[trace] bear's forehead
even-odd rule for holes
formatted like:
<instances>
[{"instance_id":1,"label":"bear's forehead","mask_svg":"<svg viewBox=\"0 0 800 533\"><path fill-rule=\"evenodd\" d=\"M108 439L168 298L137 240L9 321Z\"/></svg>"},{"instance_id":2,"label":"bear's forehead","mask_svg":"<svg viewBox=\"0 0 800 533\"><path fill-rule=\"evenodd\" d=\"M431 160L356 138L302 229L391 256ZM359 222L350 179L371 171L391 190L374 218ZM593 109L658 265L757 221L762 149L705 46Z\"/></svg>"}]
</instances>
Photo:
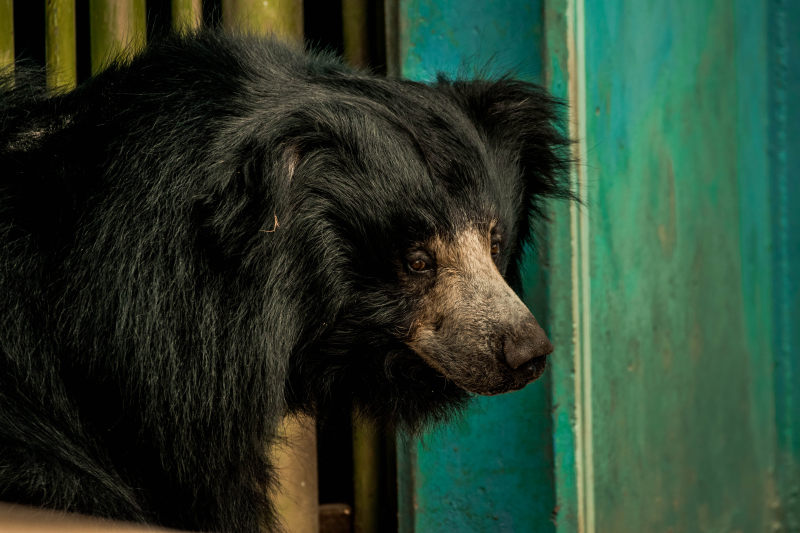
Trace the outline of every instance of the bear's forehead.
<instances>
[{"instance_id":1,"label":"bear's forehead","mask_svg":"<svg viewBox=\"0 0 800 533\"><path fill-rule=\"evenodd\" d=\"M411 234L451 233L467 227L488 225L486 221L493 218L508 218L507 214L516 210L516 199L488 153L485 140L464 112L430 87L407 86L382 85L385 90L402 88L389 98L384 92L374 97L369 94L340 93L338 89L327 92L312 104L320 107L316 116L329 123L315 126L330 130L332 141L323 151L339 160L334 168L317 165L327 175L309 177L324 189L349 181L352 186L348 195L333 195L359 223L396 229L407 225Z\"/></svg>"}]
</instances>

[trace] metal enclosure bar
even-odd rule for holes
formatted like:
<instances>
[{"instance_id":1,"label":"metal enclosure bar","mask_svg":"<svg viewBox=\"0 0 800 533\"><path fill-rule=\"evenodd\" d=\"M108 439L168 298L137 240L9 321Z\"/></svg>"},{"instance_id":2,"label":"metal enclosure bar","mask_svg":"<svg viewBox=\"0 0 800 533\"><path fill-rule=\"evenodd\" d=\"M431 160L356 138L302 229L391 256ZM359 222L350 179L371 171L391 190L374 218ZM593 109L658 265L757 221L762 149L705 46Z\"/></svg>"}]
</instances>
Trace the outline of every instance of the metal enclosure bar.
<instances>
[{"instance_id":1,"label":"metal enclosure bar","mask_svg":"<svg viewBox=\"0 0 800 533\"><path fill-rule=\"evenodd\" d=\"M13 6L13 0L0 0L0 69L5 69L13 66L14 62L14 55L15 51L14 44Z\"/></svg>"},{"instance_id":2,"label":"metal enclosure bar","mask_svg":"<svg viewBox=\"0 0 800 533\"><path fill-rule=\"evenodd\" d=\"M75 11L75 0L46 0L45 9L46 24L45 43L47 84L49 88L59 90L68 90L75 87L77 83L76 30Z\"/></svg>"},{"instance_id":3,"label":"metal enclosure bar","mask_svg":"<svg viewBox=\"0 0 800 533\"><path fill-rule=\"evenodd\" d=\"M172 0L172 26L175 31L180 32L186 32L199 29L202 23L202 0Z\"/></svg>"},{"instance_id":4,"label":"metal enclosure bar","mask_svg":"<svg viewBox=\"0 0 800 533\"><path fill-rule=\"evenodd\" d=\"M273 0L266 2L259 0L222 0L222 22L225 30L259 34L271 33L301 43L303 34L303 0Z\"/></svg>"},{"instance_id":5,"label":"metal enclosure bar","mask_svg":"<svg viewBox=\"0 0 800 533\"><path fill-rule=\"evenodd\" d=\"M366 67L368 63L369 53L368 44L367 19L367 4L366 0L342 0L343 37L344 41L344 55L346 60L352 65L359 67Z\"/></svg>"},{"instance_id":6,"label":"metal enclosure bar","mask_svg":"<svg viewBox=\"0 0 800 533\"><path fill-rule=\"evenodd\" d=\"M90 32L91 54L91 69L93 74L100 72L115 58L125 58L130 57L144 46L146 39L146 23L145 0L90 0Z\"/></svg>"}]
</instances>

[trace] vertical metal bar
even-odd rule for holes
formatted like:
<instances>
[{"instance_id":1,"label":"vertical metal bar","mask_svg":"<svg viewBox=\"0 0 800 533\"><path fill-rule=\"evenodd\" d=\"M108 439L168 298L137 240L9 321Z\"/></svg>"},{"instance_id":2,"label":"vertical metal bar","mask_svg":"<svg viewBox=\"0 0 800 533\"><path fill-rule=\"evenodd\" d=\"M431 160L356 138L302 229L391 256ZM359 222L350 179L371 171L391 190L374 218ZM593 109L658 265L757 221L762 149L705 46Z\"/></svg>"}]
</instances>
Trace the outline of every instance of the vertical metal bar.
<instances>
[{"instance_id":1,"label":"vertical metal bar","mask_svg":"<svg viewBox=\"0 0 800 533\"><path fill-rule=\"evenodd\" d=\"M76 34L75 7L75 0L46 0L46 33L45 37L47 86L52 89L68 90L74 87L77 83Z\"/></svg>"},{"instance_id":2,"label":"vertical metal bar","mask_svg":"<svg viewBox=\"0 0 800 533\"><path fill-rule=\"evenodd\" d=\"M384 0L384 24L386 55L386 63L387 75L391 77L395 77L400 75L400 44L401 40L400 33L399 0Z\"/></svg>"},{"instance_id":3,"label":"vertical metal bar","mask_svg":"<svg viewBox=\"0 0 800 533\"><path fill-rule=\"evenodd\" d=\"M13 0L0 0L0 70L14 66L14 38L13 15Z\"/></svg>"},{"instance_id":4,"label":"vertical metal bar","mask_svg":"<svg viewBox=\"0 0 800 533\"><path fill-rule=\"evenodd\" d=\"M592 398L591 301L589 257L590 227L588 211L574 204L570 206L574 229L573 238L573 322L579 325L580 337L573 352L575 369L579 369L575 380L576 400L581 403L578 407L580 426L578 461L581 491L579 495L580 532L595 533L594 467ZM574 45L569 59L570 71L570 99L572 114L570 122L570 137L579 141L576 145L577 160L583 162L588 161L586 140L586 73L585 62L586 54L584 26L584 0L569 0L568 7L572 22L568 22L568 35ZM587 199L589 194L587 186L586 165L576 165L574 179L580 198Z\"/></svg>"},{"instance_id":5,"label":"vertical metal bar","mask_svg":"<svg viewBox=\"0 0 800 533\"><path fill-rule=\"evenodd\" d=\"M381 455L383 448L379 432L370 421L354 417L353 424L353 457L354 479L354 533L377 533L379 528L380 473Z\"/></svg>"},{"instance_id":6,"label":"vertical metal bar","mask_svg":"<svg viewBox=\"0 0 800 533\"><path fill-rule=\"evenodd\" d=\"M342 0L344 51L345 58L350 64L360 67L366 67L369 61L368 54L367 17L367 5L366 0Z\"/></svg>"},{"instance_id":7,"label":"vertical metal bar","mask_svg":"<svg viewBox=\"0 0 800 533\"><path fill-rule=\"evenodd\" d=\"M416 488L419 484L417 479L419 472L418 465L417 442L414 438L400 432L397 436L397 475L398 533L416 533L416 512L418 505Z\"/></svg>"},{"instance_id":8,"label":"vertical metal bar","mask_svg":"<svg viewBox=\"0 0 800 533\"><path fill-rule=\"evenodd\" d=\"M201 0L172 0L172 26L175 31L180 32L189 32L199 29L202 23L202 4Z\"/></svg>"},{"instance_id":9,"label":"vertical metal bar","mask_svg":"<svg viewBox=\"0 0 800 533\"><path fill-rule=\"evenodd\" d=\"M116 58L129 58L144 46L146 39L146 23L145 0L90 0L90 29L91 61L92 73L97 74Z\"/></svg>"},{"instance_id":10,"label":"vertical metal bar","mask_svg":"<svg viewBox=\"0 0 800 533\"><path fill-rule=\"evenodd\" d=\"M303 37L303 0L271 0L267 2L260 0L222 0L222 19L223 27L227 30L255 34L274 34L286 39L301 42Z\"/></svg>"},{"instance_id":11,"label":"vertical metal bar","mask_svg":"<svg viewBox=\"0 0 800 533\"><path fill-rule=\"evenodd\" d=\"M380 483L381 455L384 451L380 434L372 422L354 415L353 422L354 517L354 533L377 533L379 529ZM366 0L342 0L344 51L345 58L352 66L363 67L368 65L367 9Z\"/></svg>"}]
</instances>

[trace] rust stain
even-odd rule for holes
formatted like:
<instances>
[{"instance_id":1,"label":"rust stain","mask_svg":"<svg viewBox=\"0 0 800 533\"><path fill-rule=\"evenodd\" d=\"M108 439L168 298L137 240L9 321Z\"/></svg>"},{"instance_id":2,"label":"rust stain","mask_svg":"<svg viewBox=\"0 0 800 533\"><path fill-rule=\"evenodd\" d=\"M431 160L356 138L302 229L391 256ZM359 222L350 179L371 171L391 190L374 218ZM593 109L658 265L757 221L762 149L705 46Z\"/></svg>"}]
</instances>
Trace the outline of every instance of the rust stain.
<instances>
[{"instance_id":1,"label":"rust stain","mask_svg":"<svg viewBox=\"0 0 800 533\"><path fill-rule=\"evenodd\" d=\"M674 168L671 156L667 153L662 155L662 169L660 175L663 182L663 186L666 187L666 196L668 200L666 219L662 223L658 224L657 229L658 238L664 255L668 257L672 255L675 249L677 239L676 230L676 204Z\"/></svg>"},{"instance_id":2,"label":"rust stain","mask_svg":"<svg viewBox=\"0 0 800 533\"><path fill-rule=\"evenodd\" d=\"M662 360L663 366L665 370L670 370L672 367L674 356L673 350L669 344L665 344L662 353Z\"/></svg>"},{"instance_id":3,"label":"rust stain","mask_svg":"<svg viewBox=\"0 0 800 533\"><path fill-rule=\"evenodd\" d=\"M692 327L692 331L689 340L689 353L693 362L697 363L702 356L703 346L702 330L699 323L695 322Z\"/></svg>"}]
</instances>

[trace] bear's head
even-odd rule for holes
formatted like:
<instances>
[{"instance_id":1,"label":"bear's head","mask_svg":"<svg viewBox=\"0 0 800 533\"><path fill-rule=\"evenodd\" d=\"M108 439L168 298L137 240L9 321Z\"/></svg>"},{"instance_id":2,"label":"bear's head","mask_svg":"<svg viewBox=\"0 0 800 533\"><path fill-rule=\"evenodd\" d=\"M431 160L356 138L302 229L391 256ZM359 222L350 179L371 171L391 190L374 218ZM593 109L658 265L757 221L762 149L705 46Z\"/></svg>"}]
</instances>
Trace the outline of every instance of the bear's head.
<instances>
[{"instance_id":1,"label":"bear's head","mask_svg":"<svg viewBox=\"0 0 800 533\"><path fill-rule=\"evenodd\" d=\"M543 198L571 196L565 181L568 143L557 126L557 103L537 86L513 80L456 82L440 79L436 85L372 80L335 88L335 98L320 90L312 104L294 114L294 123L314 126L313 134L302 128L286 138L284 163L298 194L293 215L306 229L303 250L317 261L319 275L313 293L322 295L316 303L326 310L319 329L306 336L315 340L296 352L290 393L300 405L331 406L351 399L362 411L412 424L445 415L471 393L490 395L520 389L541 375L553 347L536 319L512 289L518 283L518 263L535 219L543 214Z\"/></svg>"}]
</instances>

